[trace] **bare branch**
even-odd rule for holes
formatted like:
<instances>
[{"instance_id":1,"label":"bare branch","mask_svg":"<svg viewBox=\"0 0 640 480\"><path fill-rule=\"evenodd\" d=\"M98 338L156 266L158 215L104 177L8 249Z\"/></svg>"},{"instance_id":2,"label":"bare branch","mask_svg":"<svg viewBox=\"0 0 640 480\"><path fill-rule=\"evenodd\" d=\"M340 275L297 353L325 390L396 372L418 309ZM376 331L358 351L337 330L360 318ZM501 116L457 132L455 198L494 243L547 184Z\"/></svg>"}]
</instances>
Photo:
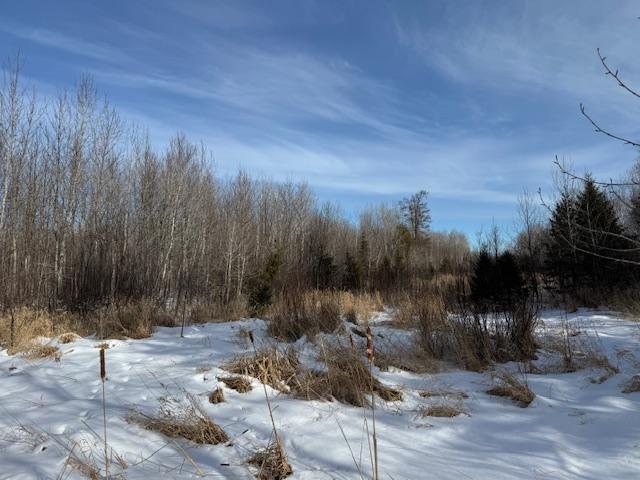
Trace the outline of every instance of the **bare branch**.
<instances>
[{"instance_id":1,"label":"bare branch","mask_svg":"<svg viewBox=\"0 0 640 480\"><path fill-rule=\"evenodd\" d=\"M597 133L601 133L609 137L622 142L626 144L640 148L640 143L627 139L611 133L603 129L586 113L584 105L581 102L580 107L581 113L587 118L594 128Z\"/></svg>"},{"instance_id":2,"label":"bare branch","mask_svg":"<svg viewBox=\"0 0 640 480\"><path fill-rule=\"evenodd\" d=\"M597 53L600 60L605 69L607 75L611 76L617 81L618 85L624 89L628 92L637 97L640 98L640 93L639 93L625 84L620 77L618 70L612 71L608 64L606 62L606 57L602 56L599 47Z\"/></svg>"}]
</instances>

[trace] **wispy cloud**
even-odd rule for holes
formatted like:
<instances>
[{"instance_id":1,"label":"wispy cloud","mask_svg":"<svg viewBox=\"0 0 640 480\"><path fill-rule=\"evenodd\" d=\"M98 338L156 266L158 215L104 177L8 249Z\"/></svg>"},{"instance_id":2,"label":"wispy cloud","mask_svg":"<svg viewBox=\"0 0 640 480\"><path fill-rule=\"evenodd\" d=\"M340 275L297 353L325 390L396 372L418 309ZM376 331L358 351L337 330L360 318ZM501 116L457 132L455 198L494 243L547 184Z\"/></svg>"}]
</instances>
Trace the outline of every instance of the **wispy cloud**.
<instances>
[{"instance_id":1,"label":"wispy cloud","mask_svg":"<svg viewBox=\"0 0 640 480\"><path fill-rule=\"evenodd\" d=\"M0 31L8 33L20 39L36 43L49 48L61 50L76 55L109 63L120 63L127 62L132 59L121 50L105 43L90 41L67 35L59 32L41 28L37 28L16 24L0 23Z\"/></svg>"}]
</instances>

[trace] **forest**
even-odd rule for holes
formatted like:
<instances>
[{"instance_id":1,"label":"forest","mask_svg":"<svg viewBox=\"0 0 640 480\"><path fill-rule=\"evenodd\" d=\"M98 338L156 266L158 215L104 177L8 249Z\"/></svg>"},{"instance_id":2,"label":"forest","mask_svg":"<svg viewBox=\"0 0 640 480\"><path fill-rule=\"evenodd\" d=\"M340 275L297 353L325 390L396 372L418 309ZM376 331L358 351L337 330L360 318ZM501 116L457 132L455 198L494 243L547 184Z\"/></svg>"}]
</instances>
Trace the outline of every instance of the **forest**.
<instances>
[{"instance_id":1,"label":"forest","mask_svg":"<svg viewBox=\"0 0 640 480\"><path fill-rule=\"evenodd\" d=\"M482 228L473 239L467 229L434 229L442 210L435 208L427 174L423 185L393 196L371 195L376 200L356 212L343 208L340 195L326 202L314 187L314 179L278 181L241 168L231 173L220 167L215 147L192 135L176 115L171 136L158 143L151 126L128 119L126 104L112 103L90 73L78 74L76 84L53 92L24 73L25 60L19 53L5 62L0 87L0 478L113 479L159 478L358 479L635 479L640 468L636 427L640 421L640 291L640 156L640 143L599 123L603 112L581 104L576 116L599 138L629 147L627 168L608 180L558 156L548 159L551 181L536 191L522 187L514 202L506 179L479 148L478 159L500 187L489 191L513 209L512 227L497 224L484 198ZM260 101L261 83L254 72L248 85L238 72L216 86L229 95L242 90L242 109ZM598 49L596 62L617 92L636 101L640 95ZM392 111L392 132L411 145L422 126L422 117ZM31 38L82 57L84 49L51 32L14 30L10 35ZM366 136L345 127L358 111L326 101L341 135ZM462 186L447 200L470 207L485 190ZM337 71L359 80L360 71L347 62L330 62L330 74L319 81L331 83ZM89 54L108 65L113 52L100 43ZM191 93L186 74L172 92L183 101ZM150 76L138 95L171 84ZM312 61L293 73L313 85ZM445 167L459 172L469 167L453 153ZM441 131L453 130L453 101L439 114L452 123ZM398 124L419 119L410 136ZM504 118L481 119L499 130ZM287 85L273 68L278 92ZM516 109L533 108L519 96ZM131 27L122 35L148 36ZM463 105L473 104L461 87ZM360 81L363 92L377 83ZM293 55L284 64L294 64L303 57ZM506 51L507 61L523 59ZM378 91L388 101L390 87ZM441 68L454 73L449 59ZM533 124L541 113L530 110Z\"/></svg>"}]
</instances>

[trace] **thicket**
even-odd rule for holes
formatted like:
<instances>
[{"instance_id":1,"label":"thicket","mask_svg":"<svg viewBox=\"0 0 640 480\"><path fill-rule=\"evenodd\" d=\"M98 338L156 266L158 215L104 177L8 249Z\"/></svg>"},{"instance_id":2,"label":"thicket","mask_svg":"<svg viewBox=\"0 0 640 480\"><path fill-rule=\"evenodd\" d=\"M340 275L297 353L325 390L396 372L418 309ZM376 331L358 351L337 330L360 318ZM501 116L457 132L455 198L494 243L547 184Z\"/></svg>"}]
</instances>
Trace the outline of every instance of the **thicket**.
<instances>
[{"instance_id":1,"label":"thicket","mask_svg":"<svg viewBox=\"0 0 640 480\"><path fill-rule=\"evenodd\" d=\"M306 183L278 183L252 178L243 171L229 178L215 175L209 150L178 133L163 151L154 150L147 137L120 117L116 109L98 94L90 78L82 77L73 92L63 92L54 98L41 98L21 80L19 63L7 67L0 90L0 252L0 309L9 325L11 314L22 307L97 319L92 325L100 324L100 311L123 312L124 306L141 301L173 316L200 321L262 314L287 291L336 290L360 292L395 291L438 272L464 270L470 251L464 234L431 232L426 192L420 192L396 204L367 208L357 222L347 221L334 204L320 204ZM127 323L127 318L110 323Z\"/></svg>"}]
</instances>

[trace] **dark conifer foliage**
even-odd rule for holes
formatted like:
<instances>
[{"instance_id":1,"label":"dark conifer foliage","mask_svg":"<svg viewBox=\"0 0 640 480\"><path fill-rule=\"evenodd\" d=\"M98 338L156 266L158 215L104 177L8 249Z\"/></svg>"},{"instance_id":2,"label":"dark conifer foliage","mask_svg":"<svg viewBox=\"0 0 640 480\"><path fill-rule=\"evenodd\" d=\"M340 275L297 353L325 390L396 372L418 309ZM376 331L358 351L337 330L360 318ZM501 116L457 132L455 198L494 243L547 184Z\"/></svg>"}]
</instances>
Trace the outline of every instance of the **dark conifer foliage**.
<instances>
[{"instance_id":1,"label":"dark conifer foliage","mask_svg":"<svg viewBox=\"0 0 640 480\"><path fill-rule=\"evenodd\" d=\"M623 229L612 202L598 185L588 176L581 190L576 194L564 192L554 208L550 222L550 230L546 245L547 260L546 267L547 273L555 282L554 286L563 293L582 288L599 288L606 289L626 281L632 269L620 259L631 259L634 251Z\"/></svg>"}]
</instances>

